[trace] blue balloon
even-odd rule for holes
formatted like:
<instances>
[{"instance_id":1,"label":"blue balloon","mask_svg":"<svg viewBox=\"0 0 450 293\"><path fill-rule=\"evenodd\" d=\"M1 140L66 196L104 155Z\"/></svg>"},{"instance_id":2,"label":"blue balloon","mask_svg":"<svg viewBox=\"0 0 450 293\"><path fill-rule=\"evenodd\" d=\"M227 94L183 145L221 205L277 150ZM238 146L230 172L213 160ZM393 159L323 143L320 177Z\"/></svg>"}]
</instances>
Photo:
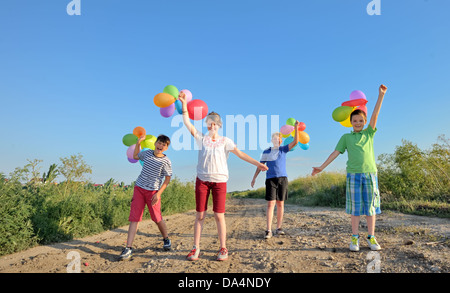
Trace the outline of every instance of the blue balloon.
<instances>
[{"instance_id":1,"label":"blue balloon","mask_svg":"<svg viewBox=\"0 0 450 293\"><path fill-rule=\"evenodd\" d=\"M300 148L302 148L304 150L308 150L309 148L309 143L304 144L300 143L299 142Z\"/></svg>"},{"instance_id":2,"label":"blue balloon","mask_svg":"<svg viewBox=\"0 0 450 293\"><path fill-rule=\"evenodd\" d=\"M151 149L149 148L142 148L141 152ZM142 160L141 160L139 160L139 162L141 165L142 167L144 163Z\"/></svg>"},{"instance_id":3,"label":"blue balloon","mask_svg":"<svg viewBox=\"0 0 450 293\"><path fill-rule=\"evenodd\" d=\"M175 107L176 109L179 114L182 114L182 105L181 101L177 100L176 100L174 104L175 104Z\"/></svg>"},{"instance_id":4,"label":"blue balloon","mask_svg":"<svg viewBox=\"0 0 450 293\"><path fill-rule=\"evenodd\" d=\"M294 138L291 136L290 136L286 138L283 144L283 145L287 145L291 143L292 141L293 143ZM296 149L297 145L296 145L289 151L292 151Z\"/></svg>"}]
</instances>

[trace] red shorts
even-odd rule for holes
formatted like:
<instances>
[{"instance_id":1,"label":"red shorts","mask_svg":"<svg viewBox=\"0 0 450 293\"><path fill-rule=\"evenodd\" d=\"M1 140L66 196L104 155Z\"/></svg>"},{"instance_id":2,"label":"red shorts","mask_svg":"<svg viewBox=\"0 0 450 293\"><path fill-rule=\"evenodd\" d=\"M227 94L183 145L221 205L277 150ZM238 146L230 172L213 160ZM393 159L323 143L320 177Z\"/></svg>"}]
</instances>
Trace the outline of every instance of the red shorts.
<instances>
[{"instance_id":1,"label":"red shorts","mask_svg":"<svg viewBox=\"0 0 450 293\"><path fill-rule=\"evenodd\" d=\"M142 221L143 214L146 203L149 210L152 219L156 224L162 220L161 209L161 200L157 200L159 201L153 207L151 203L152 202L152 198L157 192L157 190L148 190L135 186L134 189L129 218L129 222L138 222Z\"/></svg>"},{"instance_id":2,"label":"red shorts","mask_svg":"<svg viewBox=\"0 0 450 293\"><path fill-rule=\"evenodd\" d=\"M226 182L211 182L203 181L197 178L195 187L196 203L196 212L203 212L207 210L208 198L211 190L213 199L213 211L217 213L225 213L226 191Z\"/></svg>"}]
</instances>

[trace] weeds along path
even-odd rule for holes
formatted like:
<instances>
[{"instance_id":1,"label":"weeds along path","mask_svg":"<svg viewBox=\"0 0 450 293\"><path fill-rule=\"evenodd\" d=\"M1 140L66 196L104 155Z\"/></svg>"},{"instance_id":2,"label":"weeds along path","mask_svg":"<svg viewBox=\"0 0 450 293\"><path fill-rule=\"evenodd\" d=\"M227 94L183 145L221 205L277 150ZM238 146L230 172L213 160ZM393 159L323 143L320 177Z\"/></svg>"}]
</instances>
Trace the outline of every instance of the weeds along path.
<instances>
[{"instance_id":1,"label":"weeds along path","mask_svg":"<svg viewBox=\"0 0 450 293\"><path fill-rule=\"evenodd\" d=\"M65 273L78 270L85 273L99 272L114 273L244 273L284 273L357 272L364 273L371 270L378 270L382 272L450 272L449 238L450 234L450 220L406 215L386 211L378 217L376 232L377 238L383 250L375 254L371 253L364 239L367 229L363 216L360 230L361 240L359 252L350 252L348 248L351 232L349 216L341 209L314 208L286 205L283 227L287 234L264 240L266 201L261 199L246 199L232 198L227 203L227 246L229 250L229 260L220 263L215 260L219 247L216 224L210 207L205 222L201 240L201 256L197 262L187 262L186 257L193 245L193 227L195 216L195 210L165 217L172 242L172 251L162 250L162 238L155 224L149 220L140 223L139 230L134 243L134 257L128 261L118 261L117 258L126 242L128 225L96 235L63 243L37 247L21 252L0 257L0 272L54 272ZM276 228L276 216L274 216L273 230ZM375 260L379 261L377 266L373 265Z\"/></svg>"}]
</instances>

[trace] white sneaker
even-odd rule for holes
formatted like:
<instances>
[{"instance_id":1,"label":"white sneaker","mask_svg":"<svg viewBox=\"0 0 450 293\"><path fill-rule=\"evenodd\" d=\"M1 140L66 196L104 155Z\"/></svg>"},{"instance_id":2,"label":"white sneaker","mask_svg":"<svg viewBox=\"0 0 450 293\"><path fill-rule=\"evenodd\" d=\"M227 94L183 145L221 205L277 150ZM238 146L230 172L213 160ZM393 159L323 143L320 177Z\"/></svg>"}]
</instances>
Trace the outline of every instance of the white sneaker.
<instances>
[{"instance_id":1,"label":"white sneaker","mask_svg":"<svg viewBox=\"0 0 450 293\"><path fill-rule=\"evenodd\" d=\"M359 251L359 237L356 237L352 236L351 241L350 247L350 251L355 251L355 252Z\"/></svg>"},{"instance_id":2,"label":"white sneaker","mask_svg":"<svg viewBox=\"0 0 450 293\"><path fill-rule=\"evenodd\" d=\"M377 251L382 249L381 248L379 244L377 242L374 236L371 236L373 237L367 239L367 241L371 250L373 251Z\"/></svg>"}]
</instances>

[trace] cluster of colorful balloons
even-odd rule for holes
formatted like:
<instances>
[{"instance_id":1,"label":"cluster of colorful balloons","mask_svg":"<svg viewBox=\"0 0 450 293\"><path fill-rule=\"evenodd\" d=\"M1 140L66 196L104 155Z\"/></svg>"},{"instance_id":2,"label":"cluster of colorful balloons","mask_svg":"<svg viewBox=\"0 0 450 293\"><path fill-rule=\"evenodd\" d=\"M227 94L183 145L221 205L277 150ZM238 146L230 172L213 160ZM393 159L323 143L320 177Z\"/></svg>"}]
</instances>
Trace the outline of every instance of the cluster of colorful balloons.
<instances>
[{"instance_id":1,"label":"cluster of colorful balloons","mask_svg":"<svg viewBox=\"0 0 450 293\"><path fill-rule=\"evenodd\" d=\"M144 135L147 137L141 143L141 152L150 149L155 150L155 143L158 138L150 134L146 134L146 130L142 127L139 126L134 128L133 133L131 133L124 135L122 141L124 145L128 147L126 152L127 158L130 163L135 163L139 161L142 166L144 161L140 160L135 160L133 157L136 145L138 141L138 138Z\"/></svg>"},{"instance_id":2,"label":"cluster of colorful balloons","mask_svg":"<svg viewBox=\"0 0 450 293\"><path fill-rule=\"evenodd\" d=\"M345 127L352 127L350 120L350 115L354 110L359 109L365 112L367 117L367 109L366 105L368 101L367 100L365 94L361 91L355 90L350 93L349 101L343 102L340 107L338 107L334 110L332 114L332 118L337 122L338 122Z\"/></svg>"},{"instance_id":3,"label":"cluster of colorful balloons","mask_svg":"<svg viewBox=\"0 0 450 293\"><path fill-rule=\"evenodd\" d=\"M296 119L292 118L288 118L285 125L283 125L280 129L280 134L281 132L283 138L287 138L284 141L283 145L287 145L291 143L294 139L295 131L295 125ZM299 122L297 130L298 130L299 139L299 143L290 150L292 151L297 148L297 146L304 150L308 150L310 146L309 145L310 138L308 134L303 131L307 128L304 122Z\"/></svg>"},{"instance_id":4,"label":"cluster of colorful balloons","mask_svg":"<svg viewBox=\"0 0 450 293\"><path fill-rule=\"evenodd\" d=\"M179 114L182 114L182 103L178 99L179 93L181 92L185 94L186 98L188 114L191 120L200 120L206 117L208 111L208 107L206 103L202 100L198 99L193 99L192 94L189 90L185 89L179 91L174 85L169 85L164 88L162 93L158 93L153 100L155 105L160 108L160 115L166 118L171 117L174 113L176 109Z\"/></svg>"}]
</instances>

